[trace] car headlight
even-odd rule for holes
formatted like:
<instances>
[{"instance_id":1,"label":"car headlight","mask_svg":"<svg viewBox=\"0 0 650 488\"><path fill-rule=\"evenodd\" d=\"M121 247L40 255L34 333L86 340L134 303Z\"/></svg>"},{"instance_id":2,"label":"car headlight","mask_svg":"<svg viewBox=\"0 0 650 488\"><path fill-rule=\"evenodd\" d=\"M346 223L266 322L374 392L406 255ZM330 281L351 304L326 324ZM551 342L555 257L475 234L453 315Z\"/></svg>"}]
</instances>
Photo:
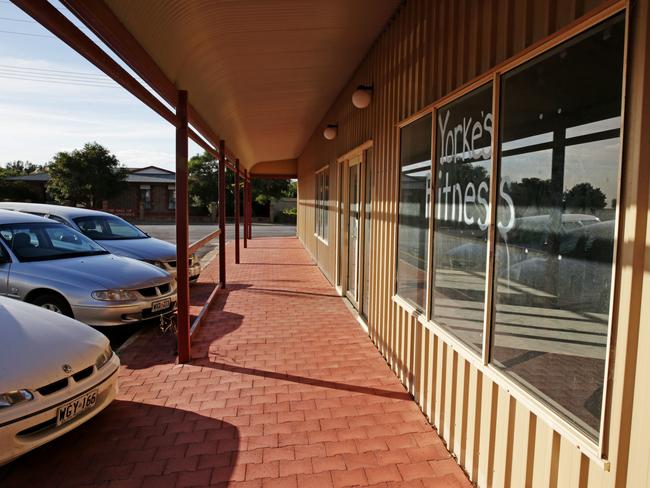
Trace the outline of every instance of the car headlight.
<instances>
[{"instance_id":1,"label":"car headlight","mask_svg":"<svg viewBox=\"0 0 650 488\"><path fill-rule=\"evenodd\" d=\"M29 390L23 389L19 389L0 394L0 408L4 408L9 407L22 402L27 401L33 400L34 396Z\"/></svg>"},{"instance_id":2,"label":"car headlight","mask_svg":"<svg viewBox=\"0 0 650 488\"><path fill-rule=\"evenodd\" d=\"M98 356L96 360L95 365L98 370L106 364L111 358L113 354L112 348L109 344L102 353Z\"/></svg>"},{"instance_id":3,"label":"car headlight","mask_svg":"<svg viewBox=\"0 0 650 488\"><path fill-rule=\"evenodd\" d=\"M115 290L103 290L93 291L91 295L94 299L102 301L114 301L118 302L123 301L133 301L138 299L134 291L117 289Z\"/></svg>"}]
</instances>

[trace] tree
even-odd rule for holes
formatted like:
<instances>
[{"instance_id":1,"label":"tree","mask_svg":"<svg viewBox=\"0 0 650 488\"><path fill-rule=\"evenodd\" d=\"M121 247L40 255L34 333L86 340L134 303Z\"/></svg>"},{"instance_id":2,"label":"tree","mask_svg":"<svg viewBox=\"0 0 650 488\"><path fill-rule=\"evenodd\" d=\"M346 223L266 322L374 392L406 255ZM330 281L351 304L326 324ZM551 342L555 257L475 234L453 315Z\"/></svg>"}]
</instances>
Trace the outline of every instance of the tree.
<instances>
[{"instance_id":1,"label":"tree","mask_svg":"<svg viewBox=\"0 0 650 488\"><path fill-rule=\"evenodd\" d=\"M28 161L16 160L6 164L6 169L0 169L0 176L22 176L27 175L44 170L44 166L35 164Z\"/></svg>"},{"instance_id":2,"label":"tree","mask_svg":"<svg viewBox=\"0 0 650 488\"><path fill-rule=\"evenodd\" d=\"M208 151L194 156L188 162L188 183L190 199L192 205L209 211L212 204L218 201L218 162ZM263 214L268 216L269 212L268 208L271 200L286 197L295 197L297 193L297 184L291 180L269 179L252 179L253 212L257 215ZM234 172L226 170L226 211L228 216L234 215Z\"/></svg>"},{"instance_id":3,"label":"tree","mask_svg":"<svg viewBox=\"0 0 650 488\"><path fill-rule=\"evenodd\" d=\"M597 209L603 209L606 205L606 196L600 188L595 188L587 182L577 184L567 191L564 196L566 208L570 209L594 212Z\"/></svg>"},{"instance_id":4,"label":"tree","mask_svg":"<svg viewBox=\"0 0 650 488\"><path fill-rule=\"evenodd\" d=\"M252 193L254 201L260 205L268 205L272 199L279 199L285 197L296 197L296 184L287 179L252 179Z\"/></svg>"},{"instance_id":5,"label":"tree","mask_svg":"<svg viewBox=\"0 0 650 488\"><path fill-rule=\"evenodd\" d=\"M218 201L218 162L208 151L202 154L198 154L189 159L188 164L188 189L191 202L193 206L200 207L208 210L210 205Z\"/></svg>"},{"instance_id":6,"label":"tree","mask_svg":"<svg viewBox=\"0 0 650 488\"><path fill-rule=\"evenodd\" d=\"M48 168L50 179L47 189L49 194L59 203L68 202L73 205L84 203L91 207L99 206L102 201L118 196L126 190L127 169L121 166L117 158L105 147L97 143L86 143L82 149L76 149L70 152L60 152L56 154Z\"/></svg>"}]
</instances>

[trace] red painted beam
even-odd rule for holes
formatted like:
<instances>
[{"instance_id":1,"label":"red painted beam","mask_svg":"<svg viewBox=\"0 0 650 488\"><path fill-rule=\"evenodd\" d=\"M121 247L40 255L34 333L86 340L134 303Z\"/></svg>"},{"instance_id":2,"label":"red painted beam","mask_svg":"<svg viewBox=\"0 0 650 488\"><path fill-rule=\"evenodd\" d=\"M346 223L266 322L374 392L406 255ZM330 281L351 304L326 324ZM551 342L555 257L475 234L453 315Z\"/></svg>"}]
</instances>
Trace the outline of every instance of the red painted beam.
<instances>
[{"instance_id":1,"label":"red painted beam","mask_svg":"<svg viewBox=\"0 0 650 488\"><path fill-rule=\"evenodd\" d=\"M235 227L234 231L235 235L235 260L236 264L240 264L240 242L239 244L240 236L240 182L239 161L237 158L235 165L236 165L235 178L234 205L235 223Z\"/></svg>"},{"instance_id":2,"label":"red painted beam","mask_svg":"<svg viewBox=\"0 0 650 488\"><path fill-rule=\"evenodd\" d=\"M188 251L189 239L189 209L188 186L188 129L187 106L187 91L179 90L177 103L176 146L176 239L177 258L176 260L177 270L178 324L178 359L180 363L190 362L191 354L190 336L189 285L189 255Z\"/></svg>"},{"instance_id":3,"label":"red painted beam","mask_svg":"<svg viewBox=\"0 0 650 488\"><path fill-rule=\"evenodd\" d=\"M170 123L175 124L174 114L161 102L89 38L53 6L45 0L12 0L14 4L71 47L119 84L164 118Z\"/></svg>"},{"instance_id":4,"label":"red painted beam","mask_svg":"<svg viewBox=\"0 0 650 488\"><path fill-rule=\"evenodd\" d=\"M219 161L218 172L218 198L219 226L220 230L219 241L219 278L221 287L225 289L226 285L226 239L225 219L226 217L226 186L225 177L226 173L225 154L225 143L222 139L219 143L219 153L222 155Z\"/></svg>"}]
</instances>

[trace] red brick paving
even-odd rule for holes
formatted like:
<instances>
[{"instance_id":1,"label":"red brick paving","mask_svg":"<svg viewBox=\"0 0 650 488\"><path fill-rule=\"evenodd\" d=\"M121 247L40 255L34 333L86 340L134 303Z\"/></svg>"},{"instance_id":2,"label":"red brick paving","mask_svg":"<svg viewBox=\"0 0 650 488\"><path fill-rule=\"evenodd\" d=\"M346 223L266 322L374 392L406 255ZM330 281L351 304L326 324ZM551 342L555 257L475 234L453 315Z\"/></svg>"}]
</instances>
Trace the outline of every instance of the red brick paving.
<instances>
[{"instance_id":1,"label":"red brick paving","mask_svg":"<svg viewBox=\"0 0 650 488\"><path fill-rule=\"evenodd\" d=\"M0 471L1 487L26 486L177 487L181 486L284 487L406 486L465 487L472 486L349 311L295 238L266 238L251 240L247 250L242 249L242 264L235 267L229 245L228 291L222 290L193 342L193 364L175 364L175 339L154 329L146 330L122 354L119 398L100 415L69 434L25 456ZM203 277L215 277L213 267Z\"/></svg>"}]
</instances>

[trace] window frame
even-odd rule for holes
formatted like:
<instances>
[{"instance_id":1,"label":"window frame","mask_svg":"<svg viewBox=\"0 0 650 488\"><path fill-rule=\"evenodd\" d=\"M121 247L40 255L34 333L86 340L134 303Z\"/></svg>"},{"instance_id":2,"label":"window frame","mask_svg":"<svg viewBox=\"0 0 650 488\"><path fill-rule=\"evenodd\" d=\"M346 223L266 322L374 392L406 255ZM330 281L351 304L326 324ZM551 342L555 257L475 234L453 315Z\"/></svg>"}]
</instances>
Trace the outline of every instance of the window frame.
<instances>
[{"instance_id":1,"label":"window frame","mask_svg":"<svg viewBox=\"0 0 650 488\"><path fill-rule=\"evenodd\" d=\"M320 168L314 173L315 183L315 203L314 236L324 244L328 246L329 236L329 215L326 213L329 212L330 181L329 164ZM327 189L327 200L324 199L325 193L325 189Z\"/></svg>"},{"instance_id":2,"label":"window frame","mask_svg":"<svg viewBox=\"0 0 650 488\"><path fill-rule=\"evenodd\" d=\"M432 221L433 221L434 198L433 191L435 188L434 160L435 150L435 116L436 108L432 105L418 112L402 123L398 124L398 138L399 144L398 149L399 159L396 170L397 188L397 218L395 224L395 257L394 262L395 270L393 282L392 294L410 313L419 317L423 315L429 318L428 312L430 308L430 294L431 260L433 233ZM402 141L401 130L414 123L418 122L431 114L432 122L432 135L430 139L430 154L431 166L429 210L429 218L427 224L427 239L426 248L427 268L425 272L425 299L422 307L408 299L403 297L398 294L398 277L399 247L399 211L401 186L401 173L402 169L401 160L401 145Z\"/></svg>"},{"instance_id":3,"label":"window frame","mask_svg":"<svg viewBox=\"0 0 650 488\"><path fill-rule=\"evenodd\" d=\"M139 199L143 206L143 210L151 210L153 207L153 188L149 185L141 185L139 188ZM148 194L148 199L147 197Z\"/></svg>"},{"instance_id":4,"label":"window frame","mask_svg":"<svg viewBox=\"0 0 650 488\"><path fill-rule=\"evenodd\" d=\"M435 216L437 165L436 157L437 113L440 108L492 82L492 110L493 120L491 169L487 250L486 284L482 350L480 355L444 328L431 319L431 305L435 219L429 218L428 241L428 255L425 309L421 310L397 294L397 254L395 258L395 276L392 300L442 340L465 360L546 423L602 469L608 472L610 467L606 445L609 439L612 407L611 388L612 358L613 352L612 336L617 324L615 305L618 301L620 286L616 271L620 269L619 254L623 203L621 199L624 168L626 95L630 17L628 1L618 0L582 17L563 29L549 36L415 113L396 124L398 136L401 129L427 115L432 114L432 164L430 216ZM624 35L620 141L615 217L615 235L612 262L612 274L603 383L603 393L599 437L597 442L566 419L535 395L490 363L491 340L493 327L494 275L494 258L496 243L496 218L501 150L499 146L500 128L501 76L599 24L624 12ZM395 224L395 250L398 244L398 220ZM399 183L400 167L398 163L395 175Z\"/></svg>"},{"instance_id":5,"label":"window frame","mask_svg":"<svg viewBox=\"0 0 650 488\"><path fill-rule=\"evenodd\" d=\"M174 185L169 185L167 188L167 209L171 211L172 210L176 211L176 190Z\"/></svg>"}]
</instances>

